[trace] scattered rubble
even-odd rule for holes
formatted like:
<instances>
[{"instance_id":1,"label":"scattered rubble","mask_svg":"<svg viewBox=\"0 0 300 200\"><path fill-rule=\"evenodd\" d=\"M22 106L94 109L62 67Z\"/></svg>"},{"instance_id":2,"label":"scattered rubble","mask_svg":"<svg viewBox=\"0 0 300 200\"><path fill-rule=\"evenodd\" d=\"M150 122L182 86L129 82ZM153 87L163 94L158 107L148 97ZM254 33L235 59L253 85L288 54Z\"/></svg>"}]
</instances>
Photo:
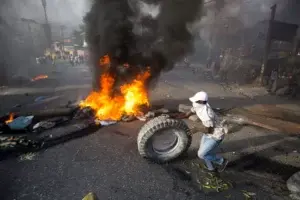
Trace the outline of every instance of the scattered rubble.
<instances>
[{"instance_id":1,"label":"scattered rubble","mask_svg":"<svg viewBox=\"0 0 300 200\"><path fill-rule=\"evenodd\" d=\"M245 191L247 190L242 190L242 192L246 200L248 200L255 199L256 193Z\"/></svg>"},{"instance_id":2,"label":"scattered rubble","mask_svg":"<svg viewBox=\"0 0 300 200\"><path fill-rule=\"evenodd\" d=\"M294 193L292 193L292 195L291 193L289 197L293 200L300 200L300 194Z\"/></svg>"},{"instance_id":3,"label":"scattered rubble","mask_svg":"<svg viewBox=\"0 0 300 200\"><path fill-rule=\"evenodd\" d=\"M298 172L293 175L288 179L286 185L287 183L287 187L291 193L296 194L300 196L300 171Z\"/></svg>"},{"instance_id":4,"label":"scattered rubble","mask_svg":"<svg viewBox=\"0 0 300 200\"><path fill-rule=\"evenodd\" d=\"M9 150L21 148L21 149L28 148L32 148L36 149L40 147L42 144L38 141L28 139L26 136L1 136L0 139L0 150Z\"/></svg>"},{"instance_id":5,"label":"scattered rubble","mask_svg":"<svg viewBox=\"0 0 300 200\"><path fill-rule=\"evenodd\" d=\"M137 119L141 121L147 121L147 117L145 115L143 116L136 116Z\"/></svg>"},{"instance_id":6,"label":"scattered rubble","mask_svg":"<svg viewBox=\"0 0 300 200\"><path fill-rule=\"evenodd\" d=\"M98 199L96 195L93 193L91 192L87 194L82 200L97 200Z\"/></svg>"},{"instance_id":7,"label":"scattered rubble","mask_svg":"<svg viewBox=\"0 0 300 200\"><path fill-rule=\"evenodd\" d=\"M20 161L26 161L31 160L29 161L34 160L35 160L35 158L37 155L37 153L28 153L24 154L19 157Z\"/></svg>"},{"instance_id":8,"label":"scattered rubble","mask_svg":"<svg viewBox=\"0 0 300 200\"><path fill-rule=\"evenodd\" d=\"M202 191L207 193L212 192L222 192L231 189L233 186L231 182L222 178L216 173L212 173L207 171L205 166L202 164L200 164L193 162L192 161L191 166L195 171L196 169L196 183L198 188Z\"/></svg>"},{"instance_id":9,"label":"scattered rubble","mask_svg":"<svg viewBox=\"0 0 300 200\"><path fill-rule=\"evenodd\" d=\"M88 107L82 109L75 105L71 106L68 104L69 108L61 108L49 110L43 110L35 112L20 113L15 113L11 119L12 114L0 118L0 134L3 134L0 138L0 150L6 150L22 148L40 148L43 142L36 139L28 139L28 136L36 136L47 130L58 127L60 124L75 122L74 126L80 122L84 121L84 128L95 125L102 126L109 126L117 123L119 121L109 120L96 120L94 111ZM235 108L227 110L218 109L214 109L218 113L223 116L228 126L229 132L233 132L235 128L239 129L244 125L252 125L279 132L299 134L300 130L299 122L298 124L288 121L284 121L284 119L290 119L285 116L294 116L291 118L295 118L295 115L289 115L287 110L283 111L279 108L273 110L270 106L264 105L256 105L256 107ZM159 116L164 116L168 118L181 119L185 117L182 114L190 111L191 106L180 104L178 106L178 111L171 111L161 106L156 108L153 106L144 110L146 114L137 116L124 115L120 121L125 122L130 122L135 120L139 120L144 122ZM188 120L195 122L200 121L196 115L191 115ZM197 123L195 130L202 131L201 123ZM269 111L274 111L274 113L270 115ZM78 127L77 131L83 127ZM22 131L22 136L19 136ZM234 126L229 125L234 124Z\"/></svg>"},{"instance_id":10,"label":"scattered rubble","mask_svg":"<svg viewBox=\"0 0 300 200\"><path fill-rule=\"evenodd\" d=\"M149 119L150 118L154 118L156 116L155 112L150 111L144 116Z\"/></svg>"},{"instance_id":11,"label":"scattered rubble","mask_svg":"<svg viewBox=\"0 0 300 200\"><path fill-rule=\"evenodd\" d=\"M79 120L77 119L82 119L89 118L94 116L94 112L90 107L86 107L82 109L77 109L77 111L75 113L73 118Z\"/></svg>"},{"instance_id":12,"label":"scattered rubble","mask_svg":"<svg viewBox=\"0 0 300 200\"><path fill-rule=\"evenodd\" d=\"M23 130L25 129L31 124L34 117L35 116L29 116L23 117L25 116L21 116L19 117L18 117L12 120L11 122L7 123L8 127L12 130Z\"/></svg>"},{"instance_id":13,"label":"scattered rubble","mask_svg":"<svg viewBox=\"0 0 300 200\"><path fill-rule=\"evenodd\" d=\"M107 126L112 125L117 123L117 121L109 120L107 120L103 121L105 120L100 120L96 119L95 122L96 125Z\"/></svg>"},{"instance_id":14,"label":"scattered rubble","mask_svg":"<svg viewBox=\"0 0 300 200\"><path fill-rule=\"evenodd\" d=\"M124 115L121 119L121 121L126 122L130 122L135 120L137 118L135 116L129 115L131 116L127 115Z\"/></svg>"}]
</instances>

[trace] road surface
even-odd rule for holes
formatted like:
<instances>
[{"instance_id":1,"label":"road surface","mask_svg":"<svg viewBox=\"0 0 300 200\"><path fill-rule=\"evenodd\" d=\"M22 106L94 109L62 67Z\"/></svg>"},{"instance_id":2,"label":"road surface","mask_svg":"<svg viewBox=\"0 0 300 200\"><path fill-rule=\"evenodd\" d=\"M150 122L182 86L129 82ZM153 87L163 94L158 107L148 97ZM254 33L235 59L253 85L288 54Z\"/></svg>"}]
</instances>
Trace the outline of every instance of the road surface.
<instances>
[{"instance_id":1,"label":"road surface","mask_svg":"<svg viewBox=\"0 0 300 200\"><path fill-rule=\"evenodd\" d=\"M169 200L196 199L245 199L242 189L254 193L257 199L282 199L287 195L285 187L285 180L295 172L300 170L299 155L297 148L300 144L299 139L276 133L272 133L247 127L235 134L227 137L222 146L221 153L229 159L231 163L226 172L221 175L234 182L234 188L221 193L205 193L194 187L189 180L178 173L174 169L179 166L188 168L187 162L198 161L195 151L198 147L201 134L195 134L188 156L167 165L158 165L145 160L138 155L136 143L136 137L139 129L143 123L136 121L129 123L122 123L99 129L98 131L88 131L79 138L55 145L42 151L35 153L33 157L24 160L22 156L1 158L0 165L0 194L2 200L40 200L81 199L87 192L94 192L101 199L123 200L128 199L156 199ZM16 104L22 105L21 109L40 109L64 105L70 100L76 100L85 96L90 90L91 77L86 66L73 67L66 65L60 67L57 73L50 73L49 78L20 88L7 88L1 91L1 111L6 112ZM187 98L197 91L204 90L208 92L211 104L215 107L229 107L233 105L254 104L253 100L213 82L203 73L194 74L191 70L178 68L166 74L162 75L156 88L151 94L152 102L163 102L169 107L175 106L179 103L188 103ZM39 95L48 98L55 96L58 98L43 102L33 102ZM264 97L256 97L264 102Z\"/></svg>"}]
</instances>

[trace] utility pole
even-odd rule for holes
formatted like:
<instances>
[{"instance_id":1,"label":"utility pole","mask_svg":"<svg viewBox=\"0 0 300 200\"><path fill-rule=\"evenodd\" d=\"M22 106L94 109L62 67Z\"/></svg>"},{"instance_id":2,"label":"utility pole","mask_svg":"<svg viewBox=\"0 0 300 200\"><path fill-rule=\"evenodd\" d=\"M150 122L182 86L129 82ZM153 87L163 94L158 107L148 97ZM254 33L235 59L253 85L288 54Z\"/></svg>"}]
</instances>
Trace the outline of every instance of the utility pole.
<instances>
[{"instance_id":1,"label":"utility pole","mask_svg":"<svg viewBox=\"0 0 300 200\"><path fill-rule=\"evenodd\" d=\"M271 34L272 29L274 20L275 18L276 10L277 6L275 3L271 8L271 14L270 16L269 25L267 33L266 41L264 54L263 61L261 68L260 76L259 78L259 82L262 86L263 82L263 79L265 71L266 66L268 61L268 58L271 46L272 41Z\"/></svg>"},{"instance_id":2,"label":"utility pole","mask_svg":"<svg viewBox=\"0 0 300 200\"><path fill-rule=\"evenodd\" d=\"M63 25L61 25L60 27L62 42L62 49L64 52L64 31L66 27Z\"/></svg>"},{"instance_id":3,"label":"utility pole","mask_svg":"<svg viewBox=\"0 0 300 200\"><path fill-rule=\"evenodd\" d=\"M42 5L44 10L45 20L44 28L46 37L48 41L48 47L51 48L52 40L51 28L49 24L47 12L47 4L46 0L41 0Z\"/></svg>"},{"instance_id":4,"label":"utility pole","mask_svg":"<svg viewBox=\"0 0 300 200\"><path fill-rule=\"evenodd\" d=\"M210 26L210 34L211 34L209 39L210 44L208 54L207 64L210 65L213 60L214 60L213 56L213 52L216 44L216 39L217 23L217 19L220 13L220 12L225 5L225 1L223 0L210 0L212 1L208 1L204 4L207 4L214 3L214 18L212 23Z\"/></svg>"}]
</instances>

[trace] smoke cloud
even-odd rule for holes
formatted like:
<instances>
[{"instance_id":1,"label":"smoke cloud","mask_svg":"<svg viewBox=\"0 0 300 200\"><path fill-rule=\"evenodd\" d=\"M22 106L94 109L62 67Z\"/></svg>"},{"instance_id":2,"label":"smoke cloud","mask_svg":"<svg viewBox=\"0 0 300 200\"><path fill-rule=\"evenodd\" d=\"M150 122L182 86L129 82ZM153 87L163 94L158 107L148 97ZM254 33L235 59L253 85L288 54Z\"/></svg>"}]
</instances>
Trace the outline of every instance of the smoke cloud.
<instances>
[{"instance_id":1,"label":"smoke cloud","mask_svg":"<svg viewBox=\"0 0 300 200\"><path fill-rule=\"evenodd\" d=\"M277 13L280 13L285 7L287 2L279 0L230 0L225 0L225 6L219 11L215 10L213 5L207 6L206 13L195 25L195 29L197 29L202 40L206 42L207 46L211 46L211 37L213 29L221 29L227 26L230 21L235 21L234 28L229 26L229 32L231 29L233 33L239 30L247 28L251 28L259 22L268 19L270 15L270 7L275 4L277 4ZM214 25L215 20L218 22Z\"/></svg>"},{"instance_id":2,"label":"smoke cloud","mask_svg":"<svg viewBox=\"0 0 300 200\"><path fill-rule=\"evenodd\" d=\"M152 81L159 77L160 72L170 70L174 67L174 63L182 59L188 53L193 51L193 36L188 27L192 24L199 18L202 5L202 1L198 0L192 0L188 1L180 0L146 0L142 1L138 0L94 0L91 9L87 14L85 18L86 28L86 37L90 50L95 82L95 88L99 87L98 80L102 72L99 66L99 59L104 55L108 54L112 60L111 71L114 76L122 76L118 66L124 63L129 63L131 69L126 73L124 81L130 79L138 73L150 67Z\"/></svg>"}]
</instances>

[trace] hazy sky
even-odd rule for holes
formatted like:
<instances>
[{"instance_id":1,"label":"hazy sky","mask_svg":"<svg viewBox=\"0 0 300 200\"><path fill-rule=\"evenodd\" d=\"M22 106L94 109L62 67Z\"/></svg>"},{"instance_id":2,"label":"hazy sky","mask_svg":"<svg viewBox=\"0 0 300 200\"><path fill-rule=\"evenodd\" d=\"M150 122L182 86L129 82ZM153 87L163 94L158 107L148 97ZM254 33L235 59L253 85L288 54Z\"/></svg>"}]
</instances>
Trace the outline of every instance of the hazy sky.
<instances>
[{"instance_id":1,"label":"hazy sky","mask_svg":"<svg viewBox=\"0 0 300 200\"><path fill-rule=\"evenodd\" d=\"M90 1L84 0L46 0L47 4L47 8L48 16L50 23L62 23L72 25L77 25L82 22L82 18L89 9L88 2ZM13 5L21 17L37 20L39 22L44 22L44 14L42 5L41 0L13 0Z\"/></svg>"}]
</instances>

